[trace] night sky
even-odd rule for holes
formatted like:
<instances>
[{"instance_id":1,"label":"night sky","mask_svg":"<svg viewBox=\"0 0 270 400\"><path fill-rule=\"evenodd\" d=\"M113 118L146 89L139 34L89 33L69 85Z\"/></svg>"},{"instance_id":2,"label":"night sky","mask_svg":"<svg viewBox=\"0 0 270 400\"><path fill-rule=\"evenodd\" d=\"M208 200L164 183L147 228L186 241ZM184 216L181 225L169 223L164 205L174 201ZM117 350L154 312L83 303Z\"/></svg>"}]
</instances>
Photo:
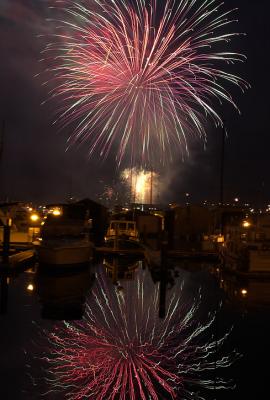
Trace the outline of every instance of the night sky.
<instances>
[{"instance_id":1,"label":"night sky","mask_svg":"<svg viewBox=\"0 0 270 400\"><path fill-rule=\"evenodd\" d=\"M4 151L0 167L0 199L31 201L40 203L65 200L70 194L78 198L90 197L96 200L106 184L111 186L113 181L117 182L117 172L113 156L105 161L96 156L89 160L86 145L66 151L66 140L71 127L61 131L52 123L58 106L57 101L50 101L41 107L41 103L48 98L48 88L41 84L49 77L43 74L44 64L37 62L41 57L40 52L45 46L46 39L36 35L50 33L51 26L45 19L50 17L49 0L0 0L0 47L1 51L0 76L1 91L0 102L0 119L5 121ZM268 0L225 0L226 9L239 7L238 13L239 23L234 25L234 30L247 33L247 36L235 39L232 43L232 49L247 54L248 62L230 68L230 72L238 73L251 84L252 88L243 95L240 90L234 90L235 98L241 112L241 116L230 106L223 106L222 113L228 132L225 149L225 175L224 190L225 200L230 201L237 196L245 202L254 202L258 205L270 202L269 151L270 147L269 124L269 37L269 20L270 4ZM160 200L182 202L186 192L191 193L191 202L199 202L205 199L216 201L219 197L219 178L221 129L215 129L209 122L207 148L198 140L190 141L190 154L183 163L180 158L166 170L161 171L167 182L167 190L160 196Z\"/></svg>"}]
</instances>

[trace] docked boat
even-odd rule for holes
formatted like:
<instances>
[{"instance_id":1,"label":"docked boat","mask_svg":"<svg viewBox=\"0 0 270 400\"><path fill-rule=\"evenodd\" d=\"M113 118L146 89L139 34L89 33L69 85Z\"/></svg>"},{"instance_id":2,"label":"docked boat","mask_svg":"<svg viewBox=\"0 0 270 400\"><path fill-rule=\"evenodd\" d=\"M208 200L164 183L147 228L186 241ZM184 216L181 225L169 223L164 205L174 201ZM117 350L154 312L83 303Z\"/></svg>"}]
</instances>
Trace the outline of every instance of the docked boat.
<instances>
[{"instance_id":1,"label":"docked boat","mask_svg":"<svg viewBox=\"0 0 270 400\"><path fill-rule=\"evenodd\" d=\"M58 212L54 211L48 214L43 226L42 226L40 239L38 243L36 241L36 250L38 258L40 264L53 265L72 265L88 263L93 253L93 245L89 238L89 232L87 224L87 220L83 209L74 205L66 205L58 208Z\"/></svg>"},{"instance_id":2,"label":"docked boat","mask_svg":"<svg viewBox=\"0 0 270 400\"><path fill-rule=\"evenodd\" d=\"M61 273L55 273L54 268L43 268L39 266L36 271L35 278L36 289L41 305L41 314L42 318L57 320L66 320L81 319L85 309L84 305L86 300L86 296L94 282L94 274L90 273L91 268L76 268L72 269L68 268L58 271Z\"/></svg>"},{"instance_id":3,"label":"docked boat","mask_svg":"<svg viewBox=\"0 0 270 400\"><path fill-rule=\"evenodd\" d=\"M221 248L221 253L224 258L225 264L227 266L231 269L241 272L254 273L270 273L270 215L260 215L256 218L242 221L240 226L228 228L223 246Z\"/></svg>"},{"instance_id":4,"label":"docked boat","mask_svg":"<svg viewBox=\"0 0 270 400\"><path fill-rule=\"evenodd\" d=\"M117 284L121 280L133 280L135 276L135 272L138 268L141 262L141 256L109 257L107 256L103 261L103 265L106 271L106 275L111 279L114 284Z\"/></svg>"},{"instance_id":5,"label":"docked boat","mask_svg":"<svg viewBox=\"0 0 270 400\"><path fill-rule=\"evenodd\" d=\"M124 248L122 249L127 249L141 246L139 236L138 230L136 228L136 222L129 220L112 220L108 228L105 238L105 243L106 245L115 249Z\"/></svg>"}]
</instances>

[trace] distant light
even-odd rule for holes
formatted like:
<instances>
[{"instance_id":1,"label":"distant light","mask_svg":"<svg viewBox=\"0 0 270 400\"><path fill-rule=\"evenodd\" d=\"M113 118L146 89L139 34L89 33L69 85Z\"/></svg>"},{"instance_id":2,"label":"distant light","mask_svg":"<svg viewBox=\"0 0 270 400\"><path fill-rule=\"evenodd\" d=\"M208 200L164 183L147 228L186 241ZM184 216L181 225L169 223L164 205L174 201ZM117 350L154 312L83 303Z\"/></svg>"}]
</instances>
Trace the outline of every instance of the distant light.
<instances>
[{"instance_id":1,"label":"distant light","mask_svg":"<svg viewBox=\"0 0 270 400\"><path fill-rule=\"evenodd\" d=\"M243 221L242 226L245 228L247 228L251 226L251 223L248 221Z\"/></svg>"},{"instance_id":2,"label":"distant light","mask_svg":"<svg viewBox=\"0 0 270 400\"><path fill-rule=\"evenodd\" d=\"M33 211L33 208L32 207L28 207L29 212Z\"/></svg>"},{"instance_id":3,"label":"distant light","mask_svg":"<svg viewBox=\"0 0 270 400\"><path fill-rule=\"evenodd\" d=\"M234 200L235 202L239 202L239 198L236 197Z\"/></svg>"},{"instance_id":4,"label":"distant light","mask_svg":"<svg viewBox=\"0 0 270 400\"><path fill-rule=\"evenodd\" d=\"M30 217L31 221L35 222L39 220L40 218L38 214L32 214Z\"/></svg>"},{"instance_id":5,"label":"distant light","mask_svg":"<svg viewBox=\"0 0 270 400\"><path fill-rule=\"evenodd\" d=\"M224 236L223 235L219 235L217 238L217 243L224 243Z\"/></svg>"},{"instance_id":6,"label":"distant light","mask_svg":"<svg viewBox=\"0 0 270 400\"><path fill-rule=\"evenodd\" d=\"M28 284L27 289L27 290L31 292L34 291L34 285L31 283L32 284Z\"/></svg>"},{"instance_id":7,"label":"distant light","mask_svg":"<svg viewBox=\"0 0 270 400\"><path fill-rule=\"evenodd\" d=\"M60 209L54 209L52 212L53 215L56 216L60 216L62 213Z\"/></svg>"},{"instance_id":8,"label":"distant light","mask_svg":"<svg viewBox=\"0 0 270 400\"><path fill-rule=\"evenodd\" d=\"M247 289L241 289L241 292L242 296L246 296L248 292Z\"/></svg>"}]
</instances>

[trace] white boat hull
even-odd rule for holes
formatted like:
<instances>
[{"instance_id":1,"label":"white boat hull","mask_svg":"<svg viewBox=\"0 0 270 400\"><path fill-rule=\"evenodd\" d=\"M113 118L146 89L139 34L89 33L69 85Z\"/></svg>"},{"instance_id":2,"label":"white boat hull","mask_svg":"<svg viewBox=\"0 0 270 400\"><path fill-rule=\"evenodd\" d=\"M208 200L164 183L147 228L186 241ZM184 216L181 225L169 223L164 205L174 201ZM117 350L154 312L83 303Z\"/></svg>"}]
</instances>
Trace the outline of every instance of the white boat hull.
<instances>
[{"instance_id":1,"label":"white boat hull","mask_svg":"<svg viewBox=\"0 0 270 400\"><path fill-rule=\"evenodd\" d=\"M91 244L81 245L71 247L57 246L53 247L44 245L40 245L37 249L39 263L43 264L64 265L70 265L87 263L89 262L93 252Z\"/></svg>"},{"instance_id":2,"label":"white boat hull","mask_svg":"<svg viewBox=\"0 0 270 400\"><path fill-rule=\"evenodd\" d=\"M228 268L237 271L236 270L253 273L251 272L258 273L256 272L270 273L270 251L262 250L247 250L245 253L241 255L228 252L229 251L223 251L222 255L223 255L226 264Z\"/></svg>"},{"instance_id":3,"label":"white boat hull","mask_svg":"<svg viewBox=\"0 0 270 400\"><path fill-rule=\"evenodd\" d=\"M261 250L255 251L250 250L249 255L249 271L252 272L260 272L258 271L266 272L270 272L270 251Z\"/></svg>"}]
</instances>

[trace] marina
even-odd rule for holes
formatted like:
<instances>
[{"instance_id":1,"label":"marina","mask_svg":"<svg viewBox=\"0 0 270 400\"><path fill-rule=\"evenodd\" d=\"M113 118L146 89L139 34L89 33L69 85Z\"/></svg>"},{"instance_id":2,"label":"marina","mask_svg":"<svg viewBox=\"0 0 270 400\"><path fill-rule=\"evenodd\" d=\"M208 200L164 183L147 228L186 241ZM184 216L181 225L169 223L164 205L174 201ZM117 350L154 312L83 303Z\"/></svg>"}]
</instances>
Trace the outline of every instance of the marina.
<instances>
[{"instance_id":1,"label":"marina","mask_svg":"<svg viewBox=\"0 0 270 400\"><path fill-rule=\"evenodd\" d=\"M54 207L40 222L40 231L32 244L26 243L27 248L23 251L11 242L3 244L2 259L7 261L0 263L0 321L19 355L15 363L11 355L12 364L21 370L22 377L26 373L24 365L33 352L37 351L26 338L31 330L31 343L37 341L40 329L54 330L65 321L72 323L83 322L92 308L92 292L102 308L111 296L123 295L128 296L143 283L139 283L143 275L147 282L148 295L156 298L156 303L151 303L153 318L157 320L156 324L166 320L172 299L180 298L191 307L198 303L202 322L208 313L217 313L211 329L216 341L234 326L224 347L232 356L236 350L242 357L235 360L222 376L228 380L232 378L237 387L229 392L231 400L244 396L256 395L246 385L246 379L252 379L256 382L261 382L263 370L255 366L258 353L262 353L269 334L266 315L270 316L270 275L268 269L244 267L242 258L231 265L224 252L228 239L232 240L232 227L224 222L223 230L225 240L219 241L220 236L208 233L208 238L201 243L194 238L192 242L187 234L186 240L180 239L178 248L170 232L161 232L149 246L145 224L141 229L142 234L135 230L136 223L131 221L128 213L117 220L112 216L108 223L108 228L104 227L104 244L91 235L92 221L80 217L86 214L79 206L80 213L75 205L63 205ZM48 390L40 372L29 380L24 378L20 386L11 390L9 386L2 386L2 392L5 397L11 391L13 398L23 400L40 397L40 390ZM208 399L227 399L228 391L215 390L206 394ZM12 326L15 331L24 329L19 342L10 330ZM25 320L23 324L11 315L23 312ZM212 377L214 387L220 372L214 366ZM234 226L234 231L244 229L242 218ZM37 379L42 381L35 390L31 386L31 379ZM166 393L157 388L161 399L169 399ZM11 362L6 359L4 347L2 350L6 366ZM39 362L35 362L37 368L42 368L42 357ZM150 217L143 213L144 221L152 221ZM114 313L118 313L112 304L109 309ZM63 216L65 208L67 215L72 214L72 218ZM264 386L260 383L261 396L264 392ZM103 284L106 292L107 301L104 292L100 291ZM78 241L79 236L84 244L82 248ZM5 343L5 338L1 336L1 344ZM214 353L214 358L218 356L218 348ZM188 221L188 229L194 229ZM7 373L6 382L11 380ZM83 251L87 247L87 257ZM36 328L32 327L33 318ZM186 228L182 224L183 234ZM211 337L206 334L204 340ZM141 218L138 212L136 218ZM79 215L78 221L74 215ZM22 353L22 347L27 349ZM200 374L204 374L203 368Z\"/></svg>"},{"instance_id":2,"label":"marina","mask_svg":"<svg viewBox=\"0 0 270 400\"><path fill-rule=\"evenodd\" d=\"M260 4L244 0L225 2L217 0L88 0L66 1L2 0L0 8L1 66L0 127L0 400L261 400L269 398L270 270L269 79L269 1L261 0Z\"/></svg>"}]
</instances>

